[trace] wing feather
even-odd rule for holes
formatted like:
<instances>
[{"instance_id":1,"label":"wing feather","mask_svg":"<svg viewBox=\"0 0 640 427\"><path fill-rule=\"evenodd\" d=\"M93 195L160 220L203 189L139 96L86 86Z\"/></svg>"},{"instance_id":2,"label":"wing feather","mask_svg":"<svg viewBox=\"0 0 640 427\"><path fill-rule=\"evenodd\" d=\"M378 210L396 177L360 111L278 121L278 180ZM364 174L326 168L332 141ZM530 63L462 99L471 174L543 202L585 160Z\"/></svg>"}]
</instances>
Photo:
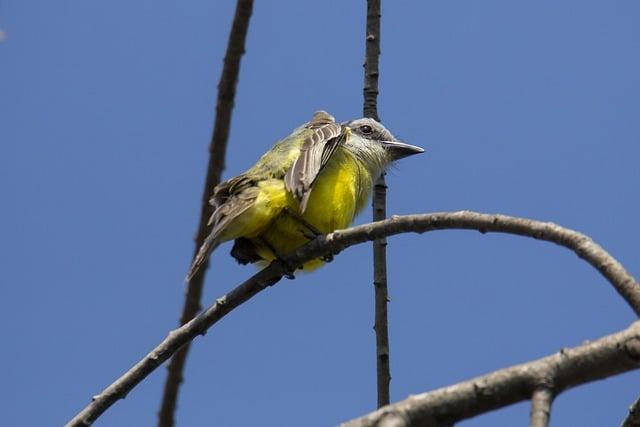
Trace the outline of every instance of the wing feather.
<instances>
[{"instance_id":1,"label":"wing feather","mask_svg":"<svg viewBox=\"0 0 640 427\"><path fill-rule=\"evenodd\" d=\"M304 140L300 149L300 153L284 174L285 187L300 201L301 212L304 212L314 182L323 168L327 163L345 138L341 125L337 124L332 116L323 111L317 111L311 121L299 130L307 129L311 131ZM205 240L194 260L187 276L187 281L191 280L196 273L207 260L211 251L229 237L220 236L233 220L237 218L253 205L259 192L256 180L279 177L277 172L261 164L255 166L245 174L233 178L218 185L214 190L214 195L209 201L215 209L207 225L212 225L212 230ZM275 160L280 163L282 153L277 150L278 144L262 158L268 165ZM284 140L280 144L285 143L290 140Z\"/></svg>"},{"instance_id":2,"label":"wing feather","mask_svg":"<svg viewBox=\"0 0 640 427\"><path fill-rule=\"evenodd\" d=\"M344 141L341 125L337 124L332 116L320 110L305 127L313 131L304 141L300 149L300 154L293 164L287 171L284 178L285 186L300 202L300 210L304 211L314 183L322 169L327 163L338 147Z\"/></svg>"},{"instance_id":3,"label":"wing feather","mask_svg":"<svg viewBox=\"0 0 640 427\"><path fill-rule=\"evenodd\" d=\"M221 243L221 234L233 220L241 215L252 206L259 193L259 189L246 177L241 175L223 183L216 187L211 203L216 208L209 220L208 225L213 225L212 229L200 248L191 266L187 275L186 281L190 282L191 280L208 258L211 252Z\"/></svg>"}]
</instances>

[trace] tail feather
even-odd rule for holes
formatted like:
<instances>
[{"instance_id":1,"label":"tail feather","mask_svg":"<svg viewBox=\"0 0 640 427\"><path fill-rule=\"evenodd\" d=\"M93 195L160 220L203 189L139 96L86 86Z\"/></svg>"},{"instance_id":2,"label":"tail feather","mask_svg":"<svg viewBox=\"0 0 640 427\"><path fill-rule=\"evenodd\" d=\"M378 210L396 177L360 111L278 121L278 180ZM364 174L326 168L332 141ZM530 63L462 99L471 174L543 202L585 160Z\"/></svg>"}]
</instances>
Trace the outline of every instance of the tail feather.
<instances>
[{"instance_id":1,"label":"tail feather","mask_svg":"<svg viewBox=\"0 0 640 427\"><path fill-rule=\"evenodd\" d=\"M210 254L219 244L215 237L214 233L211 233L205 240L199 249L197 254L191 265L191 266L185 280L188 284L189 283L207 260Z\"/></svg>"}]
</instances>

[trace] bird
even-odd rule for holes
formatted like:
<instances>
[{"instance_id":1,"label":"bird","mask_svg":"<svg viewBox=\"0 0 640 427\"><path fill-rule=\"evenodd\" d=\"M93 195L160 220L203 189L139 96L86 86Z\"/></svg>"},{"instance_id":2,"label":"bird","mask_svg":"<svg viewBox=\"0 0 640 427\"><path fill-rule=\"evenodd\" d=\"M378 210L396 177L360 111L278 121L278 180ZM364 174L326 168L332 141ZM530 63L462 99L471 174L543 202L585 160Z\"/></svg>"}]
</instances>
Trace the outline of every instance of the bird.
<instances>
[{"instance_id":1,"label":"bird","mask_svg":"<svg viewBox=\"0 0 640 427\"><path fill-rule=\"evenodd\" d=\"M210 202L214 210L208 222L211 230L196 254L185 280L189 283L208 258L212 251L222 243L234 240L231 255L241 264L256 263L265 265L273 260L279 260L317 236L348 227L367 203L375 181L393 161L425 151L420 147L400 142L379 122L371 118L361 118L341 123L325 111L317 111L310 121L297 128L287 137L279 141L245 172L215 186ZM308 271L314 270L331 259L325 258L308 261L300 269Z\"/></svg>"}]
</instances>

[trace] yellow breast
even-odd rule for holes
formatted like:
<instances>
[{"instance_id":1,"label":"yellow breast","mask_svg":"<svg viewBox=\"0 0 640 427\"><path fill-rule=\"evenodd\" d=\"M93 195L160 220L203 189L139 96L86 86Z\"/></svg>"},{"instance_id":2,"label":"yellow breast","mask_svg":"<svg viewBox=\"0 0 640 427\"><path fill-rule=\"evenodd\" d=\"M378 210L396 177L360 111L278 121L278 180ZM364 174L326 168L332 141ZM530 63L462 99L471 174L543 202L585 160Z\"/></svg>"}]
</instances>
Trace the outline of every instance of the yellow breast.
<instances>
[{"instance_id":1,"label":"yellow breast","mask_svg":"<svg viewBox=\"0 0 640 427\"><path fill-rule=\"evenodd\" d=\"M339 148L327 164L314 183L305 211L302 215L303 220L322 233L328 233L338 229L346 228L350 225L356 215L365 205L370 192L372 181L371 176L361 163L345 150ZM276 251L278 256L283 256L309 241L313 233L299 221L283 212L261 237L268 245L261 245L256 241L260 255L267 259L273 259L272 248ZM287 207L292 211L300 214L298 201L287 192ZM313 261L304 265L306 270L321 266L322 261Z\"/></svg>"}]
</instances>

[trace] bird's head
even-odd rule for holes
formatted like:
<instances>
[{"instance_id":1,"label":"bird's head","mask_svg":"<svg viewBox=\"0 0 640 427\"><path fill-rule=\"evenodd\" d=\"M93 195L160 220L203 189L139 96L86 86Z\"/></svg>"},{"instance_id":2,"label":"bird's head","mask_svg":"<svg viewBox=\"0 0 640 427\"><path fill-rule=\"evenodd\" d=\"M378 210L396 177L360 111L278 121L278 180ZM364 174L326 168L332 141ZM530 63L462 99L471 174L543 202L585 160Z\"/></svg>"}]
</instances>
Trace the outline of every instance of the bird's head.
<instances>
[{"instance_id":1,"label":"bird's head","mask_svg":"<svg viewBox=\"0 0 640 427\"><path fill-rule=\"evenodd\" d=\"M416 154L425 152L421 147L404 143L397 140L382 124L371 118L362 118L342 123L345 132L349 132L350 135L346 142L346 147L363 160L367 164L375 163L382 170L391 162Z\"/></svg>"}]
</instances>

